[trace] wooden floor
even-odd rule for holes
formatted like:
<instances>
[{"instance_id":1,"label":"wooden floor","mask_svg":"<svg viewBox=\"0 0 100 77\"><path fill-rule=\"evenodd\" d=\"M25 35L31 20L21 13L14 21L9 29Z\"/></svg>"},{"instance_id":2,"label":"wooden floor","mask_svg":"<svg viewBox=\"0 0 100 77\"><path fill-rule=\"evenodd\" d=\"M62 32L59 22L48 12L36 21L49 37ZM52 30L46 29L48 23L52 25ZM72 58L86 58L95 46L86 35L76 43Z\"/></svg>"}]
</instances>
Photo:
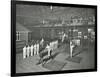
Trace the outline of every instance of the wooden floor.
<instances>
[{"instance_id":1,"label":"wooden floor","mask_svg":"<svg viewBox=\"0 0 100 77\"><path fill-rule=\"evenodd\" d=\"M94 51L94 46L95 45L91 44L87 47L84 48L83 46L81 49L82 50L78 50L82 52L76 56L78 56L82 58L81 62L80 63L70 62L72 61L67 61L66 59L69 55L69 47L68 46L64 44L65 45L61 45L63 46L61 47L55 51L60 52L62 52L56 56L55 59L55 60L63 62L66 62L67 63L62 70L66 70L81 69L89 69L94 68L94 60L95 62L94 57L95 57L94 55L95 49ZM22 57L22 53L17 53L16 56L16 73L23 73L34 72L38 72L51 71L45 68L44 69L40 63L40 65L36 65L36 64L38 61L38 56L34 56L24 59Z\"/></svg>"}]
</instances>

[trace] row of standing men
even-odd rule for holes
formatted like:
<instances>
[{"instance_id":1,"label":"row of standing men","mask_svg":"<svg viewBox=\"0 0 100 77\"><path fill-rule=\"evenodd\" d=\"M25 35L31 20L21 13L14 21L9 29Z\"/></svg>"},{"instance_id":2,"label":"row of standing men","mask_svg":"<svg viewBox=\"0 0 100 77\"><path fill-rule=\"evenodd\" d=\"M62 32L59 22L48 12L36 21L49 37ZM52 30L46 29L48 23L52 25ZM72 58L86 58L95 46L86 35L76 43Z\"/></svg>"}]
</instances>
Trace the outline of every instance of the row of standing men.
<instances>
[{"instance_id":1,"label":"row of standing men","mask_svg":"<svg viewBox=\"0 0 100 77\"><path fill-rule=\"evenodd\" d=\"M40 46L43 48L44 44L44 39L42 38L43 39L39 42L38 40L33 46L33 44L24 46L23 51L23 59L30 56L38 55L39 57L40 53L39 50L40 52ZM58 47L58 41L57 40L46 44L45 48L44 49L45 50L48 52L47 56L50 57L51 55L51 51L52 51Z\"/></svg>"},{"instance_id":2,"label":"row of standing men","mask_svg":"<svg viewBox=\"0 0 100 77\"><path fill-rule=\"evenodd\" d=\"M43 38L40 42L38 41L34 44L29 45L25 45L23 49L23 59L25 59L25 58L30 56L39 55L39 51L40 45L43 45L44 40Z\"/></svg>"}]
</instances>

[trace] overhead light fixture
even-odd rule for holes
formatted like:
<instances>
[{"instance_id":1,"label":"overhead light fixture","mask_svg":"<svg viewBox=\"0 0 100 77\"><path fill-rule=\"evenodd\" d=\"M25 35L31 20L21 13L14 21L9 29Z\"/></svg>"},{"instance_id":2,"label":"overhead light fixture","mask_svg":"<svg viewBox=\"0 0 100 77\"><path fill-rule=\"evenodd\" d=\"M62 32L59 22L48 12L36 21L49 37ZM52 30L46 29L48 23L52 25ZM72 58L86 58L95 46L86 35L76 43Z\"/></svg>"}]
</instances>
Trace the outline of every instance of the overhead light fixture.
<instances>
[{"instance_id":1,"label":"overhead light fixture","mask_svg":"<svg viewBox=\"0 0 100 77\"><path fill-rule=\"evenodd\" d=\"M53 10L53 6L51 4L50 9Z\"/></svg>"}]
</instances>

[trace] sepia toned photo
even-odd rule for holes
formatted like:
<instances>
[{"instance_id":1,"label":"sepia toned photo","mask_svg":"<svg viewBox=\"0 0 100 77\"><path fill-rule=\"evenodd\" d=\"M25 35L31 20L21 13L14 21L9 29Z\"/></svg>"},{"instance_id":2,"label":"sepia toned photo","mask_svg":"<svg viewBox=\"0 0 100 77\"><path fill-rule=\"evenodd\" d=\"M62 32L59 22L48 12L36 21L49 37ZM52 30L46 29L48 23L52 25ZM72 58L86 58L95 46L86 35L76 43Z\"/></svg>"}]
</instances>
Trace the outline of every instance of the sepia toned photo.
<instances>
[{"instance_id":1,"label":"sepia toned photo","mask_svg":"<svg viewBox=\"0 0 100 77\"><path fill-rule=\"evenodd\" d=\"M27 73L46 72L61 71L80 70L95 69L96 65L96 46L96 9L91 7L79 7L67 6L67 3L66 6L53 5L53 3L51 4L46 5L28 4L16 4L16 27L15 25L16 31L16 56L15 61L16 73Z\"/></svg>"}]
</instances>

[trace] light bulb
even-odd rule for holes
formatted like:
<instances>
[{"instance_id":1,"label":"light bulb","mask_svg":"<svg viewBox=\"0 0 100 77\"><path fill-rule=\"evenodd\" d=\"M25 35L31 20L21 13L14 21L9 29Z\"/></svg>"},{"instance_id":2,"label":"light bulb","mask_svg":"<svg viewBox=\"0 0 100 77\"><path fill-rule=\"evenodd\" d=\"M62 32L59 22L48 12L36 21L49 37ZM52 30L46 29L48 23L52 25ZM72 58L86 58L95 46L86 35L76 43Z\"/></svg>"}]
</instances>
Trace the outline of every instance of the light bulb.
<instances>
[{"instance_id":1,"label":"light bulb","mask_svg":"<svg viewBox=\"0 0 100 77\"><path fill-rule=\"evenodd\" d=\"M51 11L53 8L51 5L50 7Z\"/></svg>"}]
</instances>

